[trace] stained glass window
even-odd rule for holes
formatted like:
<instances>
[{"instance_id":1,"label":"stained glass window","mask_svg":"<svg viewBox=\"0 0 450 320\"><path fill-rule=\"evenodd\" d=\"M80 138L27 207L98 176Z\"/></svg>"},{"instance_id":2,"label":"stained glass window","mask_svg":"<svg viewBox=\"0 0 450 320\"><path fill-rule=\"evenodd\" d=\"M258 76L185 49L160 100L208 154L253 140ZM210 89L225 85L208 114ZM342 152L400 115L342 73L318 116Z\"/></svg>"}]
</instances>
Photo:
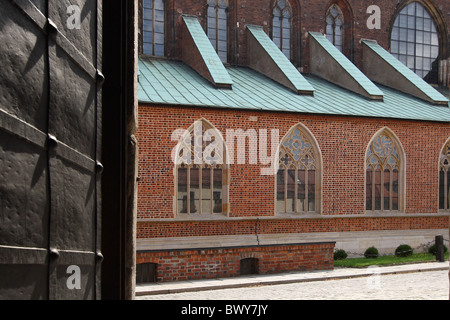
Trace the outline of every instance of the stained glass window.
<instances>
[{"instance_id":1,"label":"stained glass window","mask_svg":"<svg viewBox=\"0 0 450 320\"><path fill-rule=\"evenodd\" d=\"M289 60L291 57L291 22L292 10L288 0L278 0L275 5L273 9L272 32L272 40L285 55Z\"/></svg>"},{"instance_id":2,"label":"stained glass window","mask_svg":"<svg viewBox=\"0 0 450 320\"><path fill-rule=\"evenodd\" d=\"M438 34L435 23L426 9L419 2L412 2L405 7L398 15L395 20L391 35L391 53L398 59L421 77L424 78L431 73L431 77L437 77L437 71L438 67L436 62L439 54L439 41Z\"/></svg>"},{"instance_id":3,"label":"stained glass window","mask_svg":"<svg viewBox=\"0 0 450 320\"><path fill-rule=\"evenodd\" d=\"M146 54L158 56L164 56L165 13L163 0L143 0L143 53Z\"/></svg>"},{"instance_id":4,"label":"stained glass window","mask_svg":"<svg viewBox=\"0 0 450 320\"><path fill-rule=\"evenodd\" d=\"M218 54L222 62L227 62L227 14L226 10L228 6L228 1L224 0L208 0L207 19L207 34L214 48Z\"/></svg>"},{"instance_id":5,"label":"stained glass window","mask_svg":"<svg viewBox=\"0 0 450 320\"><path fill-rule=\"evenodd\" d=\"M277 174L276 201L276 209L278 213L315 212L319 211L318 200L318 172L319 168L318 155L312 139L308 133L299 125L292 129L288 135L281 141L279 156L279 166Z\"/></svg>"},{"instance_id":6,"label":"stained glass window","mask_svg":"<svg viewBox=\"0 0 450 320\"><path fill-rule=\"evenodd\" d=\"M371 211L394 211L399 210L399 175L401 163L400 161L399 148L390 135L385 132L377 135L369 146L366 156L366 210Z\"/></svg>"},{"instance_id":7,"label":"stained glass window","mask_svg":"<svg viewBox=\"0 0 450 320\"><path fill-rule=\"evenodd\" d=\"M450 182L450 140L444 147L439 160L439 209L444 210L449 210L450 206L449 202Z\"/></svg>"}]
</instances>

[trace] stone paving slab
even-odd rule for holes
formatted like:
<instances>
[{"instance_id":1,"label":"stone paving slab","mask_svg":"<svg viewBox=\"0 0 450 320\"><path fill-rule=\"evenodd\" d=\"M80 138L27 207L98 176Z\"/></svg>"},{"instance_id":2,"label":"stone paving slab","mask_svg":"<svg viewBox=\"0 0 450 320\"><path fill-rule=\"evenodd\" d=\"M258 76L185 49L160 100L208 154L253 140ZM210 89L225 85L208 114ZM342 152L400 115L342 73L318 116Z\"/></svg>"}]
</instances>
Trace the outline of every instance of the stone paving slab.
<instances>
[{"instance_id":1,"label":"stone paving slab","mask_svg":"<svg viewBox=\"0 0 450 320\"><path fill-rule=\"evenodd\" d=\"M449 270L449 261L443 262L432 262L380 267L356 268L335 268L334 270L301 272L292 272L270 275L254 275L226 278L172 282L155 283L136 285L136 296L140 296L175 293L232 288L240 288L253 286L283 284L318 281L344 279L373 276L374 274L383 275L445 270Z\"/></svg>"}]
</instances>

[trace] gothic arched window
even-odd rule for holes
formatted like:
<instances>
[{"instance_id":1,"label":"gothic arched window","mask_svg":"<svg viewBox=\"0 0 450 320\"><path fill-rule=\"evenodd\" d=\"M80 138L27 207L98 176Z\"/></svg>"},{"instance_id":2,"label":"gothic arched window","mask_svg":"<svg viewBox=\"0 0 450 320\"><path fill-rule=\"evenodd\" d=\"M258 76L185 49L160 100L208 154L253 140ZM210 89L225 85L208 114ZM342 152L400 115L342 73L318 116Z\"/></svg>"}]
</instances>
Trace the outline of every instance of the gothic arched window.
<instances>
[{"instance_id":1,"label":"gothic arched window","mask_svg":"<svg viewBox=\"0 0 450 320\"><path fill-rule=\"evenodd\" d=\"M450 139L444 147L440 156L439 163L439 209L444 210L449 210L450 208L449 202L450 182Z\"/></svg>"},{"instance_id":2,"label":"gothic arched window","mask_svg":"<svg viewBox=\"0 0 450 320\"><path fill-rule=\"evenodd\" d=\"M320 152L311 133L303 126L299 124L292 128L282 141L279 150L279 161L276 182L276 209L277 213L283 213L320 212L320 175L321 165Z\"/></svg>"},{"instance_id":3,"label":"gothic arched window","mask_svg":"<svg viewBox=\"0 0 450 320\"><path fill-rule=\"evenodd\" d=\"M202 119L194 123L182 136L176 148L176 155L175 159L176 169L176 212L179 214L212 214L225 213L224 207L226 207L227 202L225 189L228 187L227 178L228 170L226 170L226 146L220 133L210 124Z\"/></svg>"},{"instance_id":4,"label":"gothic arched window","mask_svg":"<svg viewBox=\"0 0 450 320\"><path fill-rule=\"evenodd\" d=\"M218 54L222 62L227 62L227 14L228 0L208 0L207 17L207 34L214 48Z\"/></svg>"},{"instance_id":5,"label":"gothic arched window","mask_svg":"<svg viewBox=\"0 0 450 320\"><path fill-rule=\"evenodd\" d=\"M277 46L285 55L289 59L291 59L291 25L292 9L290 5L288 0L277 0L273 8L272 27L272 40Z\"/></svg>"},{"instance_id":6,"label":"gothic arched window","mask_svg":"<svg viewBox=\"0 0 450 320\"><path fill-rule=\"evenodd\" d=\"M397 211L401 209L400 200L402 187L402 152L399 144L394 137L388 130L383 130L375 136L368 148L366 155L366 211Z\"/></svg>"},{"instance_id":7,"label":"gothic arched window","mask_svg":"<svg viewBox=\"0 0 450 320\"><path fill-rule=\"evenodd\" d=\"M435 22L423 5L417 2L412 2L404 7L397 16L394 23L391 34L391 54L393 55L422 78L437 78L439 47L439 38Z\"/></svg>"},{"instance_id":8,"label":"gothic arched window","mask_svg":"<svg viewBox=\"0 0 450 320\"><path fill-rule=\"evenodd\" d=\"M335 45L335 47L339 49L339 51L343 52L343 30L344 20L342 12L338 6L334 4L328 10L326 18L326 35L328 40Z\"/></svg>"}]
</instances>

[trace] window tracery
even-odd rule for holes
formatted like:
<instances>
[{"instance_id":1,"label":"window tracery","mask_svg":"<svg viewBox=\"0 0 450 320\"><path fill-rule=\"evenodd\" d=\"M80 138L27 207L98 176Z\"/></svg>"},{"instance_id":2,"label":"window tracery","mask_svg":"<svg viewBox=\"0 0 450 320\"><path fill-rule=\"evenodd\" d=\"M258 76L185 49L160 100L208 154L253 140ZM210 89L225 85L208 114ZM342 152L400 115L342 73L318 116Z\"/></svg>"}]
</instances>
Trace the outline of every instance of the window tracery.
<instances>
[{"instance_id":1,"label":"window tracery","mask_svg":"<svg viewBox=\"0 0 450 320\"><path fill-rule=\"evenodd\" d=\"M450 181L450 140L444 147L440 156L439 163L439 209L444 210L449 210L450 206L449 203Z\"/></svg>"},{"instance_id":2,"label":"window tracery","mask_svg":"<svg viewBox=\"0 0 450 320\"><path fill-rule=\"evenodd\" d=\"M224 195L226 176L224 152L226 147L217 130L207 123L202 121L198 121L182 136L177 149L176 165L177 179L176 189L177 199L177 213L186 214L216 214L223 213Z\"/></svg>"},{"instance_id":3,"label":"window tracery","mask_svg":"<svg viewBox=\"0 0 450 320\"><path fill-rule=\"evenodd\" d=\"M381 210L382 211L394 211L399 210L399 193L400 169L401 165L399 149L396 143L388 133L382 132L376 136L369 146L366 156L366 210L371 211Z\"/></svg>"},{"instance_id":4,"label":"window tracery","mask_svg":"<svg viewBox=\"0 0 450 320\"><path fill-rule=\"evenodd\" d=\"M311 137L303 131L301 126L296 126L284 139L280 144L279 159L279 166L277 174L276 199L276 209L278 213L297 212L317 212L319 207L317 203L318 195L317 191L319 174L318 175L319 165L317 152Z\"/></svg>"}]
</instances>

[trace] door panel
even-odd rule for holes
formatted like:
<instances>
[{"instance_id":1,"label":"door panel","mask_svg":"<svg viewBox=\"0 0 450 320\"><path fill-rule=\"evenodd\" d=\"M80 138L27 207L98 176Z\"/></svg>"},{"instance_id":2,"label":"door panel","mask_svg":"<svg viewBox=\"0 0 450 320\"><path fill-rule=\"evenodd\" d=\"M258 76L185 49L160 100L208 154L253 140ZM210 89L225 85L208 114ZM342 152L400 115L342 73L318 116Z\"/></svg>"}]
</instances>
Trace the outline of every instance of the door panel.
<instances>
[{"instance_id":1,"label":"door panel","mask_svg":"<svg viewBox=\"0 0 450 320\"><path fill-rule=\"evenodd\" d=\"M0 299L100 299L100 271L101 255L99 230L101 209L100 198L100 150L101 132L100 128L101 100L101 72L97 71L101 61L101 8L100 1L84 0L6 0L1 2L2 16L0 20L0 60L2 64L0 83L0 204ZM68 23L68 19L78 11L68 11L69 5L75 5L81 15L79 29Z\"/></svg>"},{"instance_id":2,"label":"door panel","mask_svg":"<svg viewBox=\"0 0 450 320\"><path fill-rule=\"evenodd\" d=\"M49 229L48 225L49 209L48 205L49 192L47 177L47 156L44 148L30 143L25 143L19 137L0 130L0 161L2 168L0 172L0 244L8 246L44 248L48 246Z\"/></svg>"}]
</instances>

